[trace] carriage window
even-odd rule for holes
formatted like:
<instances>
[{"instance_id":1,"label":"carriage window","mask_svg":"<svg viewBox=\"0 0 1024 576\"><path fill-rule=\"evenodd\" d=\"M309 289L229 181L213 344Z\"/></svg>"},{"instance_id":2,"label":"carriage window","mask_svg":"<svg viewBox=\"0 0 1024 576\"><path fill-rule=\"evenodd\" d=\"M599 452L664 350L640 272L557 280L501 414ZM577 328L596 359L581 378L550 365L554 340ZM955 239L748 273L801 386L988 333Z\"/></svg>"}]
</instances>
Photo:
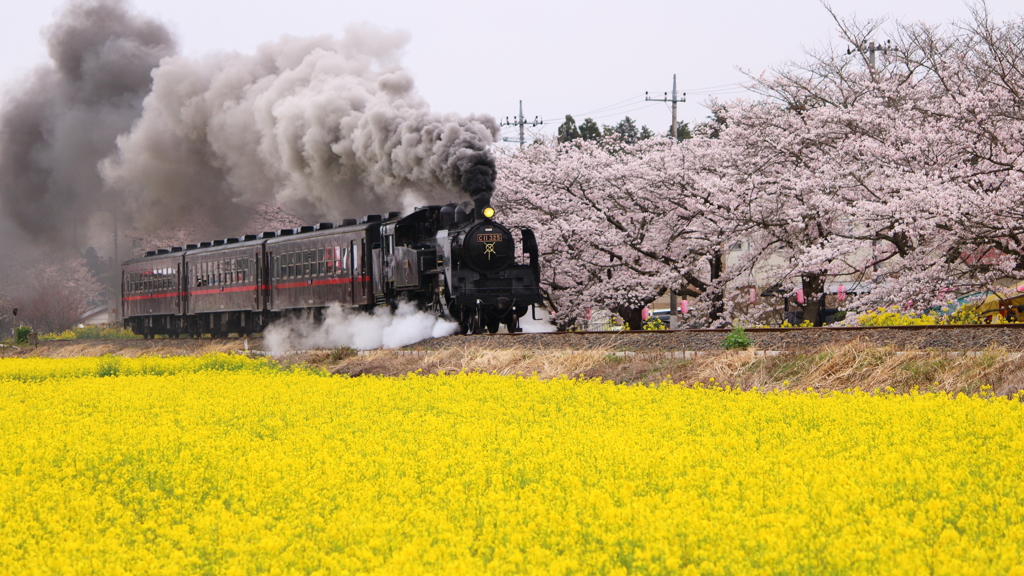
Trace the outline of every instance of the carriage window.
<instances>
[{"instance_id":1,"label":"carriage window","mask_svg":"<svg viewBox=\"0 0 1024 576\"><path fill-rule=\"evenodd\" d=\"M310 270L311 252L307 250L302 253L302 259L303 263L302 270L302 276L309 276Z\"/></svg>"},{"instance_id":2,"label":"carriage window","mask_svg":"<svg viewBox=\"0 0 1024 576\"><path fill-rule=\"evenodd\" d=\"M318 275L322 275L326 272L325 265L325 252L323 247L319 247L317 250L317 270Z\"/></svg>"},{"instance_id":3,"label":"carriage window","mask_svg":"<svg viewBox=\"0 0 1024 576\"><path fill-rule=\"evenodd\" d=\"M357 245L352 245L352 270L353 274L357 273L360 267L359 260L359 250Z\"/></svg>"},{"instance_id":4,"label":"carriage window","mask_svg":"<svg viewBox=\"0 0 1024 576\"><path fill-rule=\"evenodd\" d=\"M342 269L347 272L349 268L349 250L347 247L342 249Z\"/></svg>"}]
</instances>

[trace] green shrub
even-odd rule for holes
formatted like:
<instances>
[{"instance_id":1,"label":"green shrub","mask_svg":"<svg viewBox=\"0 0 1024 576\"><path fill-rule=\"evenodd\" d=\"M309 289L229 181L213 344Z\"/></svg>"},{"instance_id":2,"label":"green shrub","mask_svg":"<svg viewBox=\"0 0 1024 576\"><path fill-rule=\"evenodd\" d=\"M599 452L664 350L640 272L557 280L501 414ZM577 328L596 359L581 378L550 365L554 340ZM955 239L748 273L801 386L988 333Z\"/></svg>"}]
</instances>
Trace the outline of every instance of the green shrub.
<instances>
[{"instance_id":1,"label":"green shrub","mask_svg":"<svg viewBox=\"0 0 1024 576\"><path fill-rule=\"evenodd\" d=\"M15 335L15 344L27 344L29 335L32 331L31 327L27 326L20 326L16 328Z\"/></svg>"},{"instance_id":2,"label":"green shrub","mask_svg":"<svg viewBox=\"0 0 1024 576\"><path fill-rule=\"evenodd\" d=\"M725 349L729 350L736 349L747 349L751 344L750 340L742 326L737 325L732 330L725 338L722 343Z\"/></svg>"},{"instance_id":3,"label":"green shrub","mask_svg":"<svg viewBox=\"0 0 1024 576\"><path fill-rule=\"evenodd\" d=\"M76 339L100 339L102 336L102 328L98 325L87 325L82 327L73 329Z\"/></svg>"},{"instance_id":4,"label":"green shrub","mask_svg":"<svg viewBox=\"0 0 1024 576\"><path fill-rule=\"evenodd\" d=\"M108 339L124 340L125 339L138 339L143 337L141 335L137 335L129 328L112 327L108 328L104 328L100 333L99 338Z\"/></svg>"}]
</instances>

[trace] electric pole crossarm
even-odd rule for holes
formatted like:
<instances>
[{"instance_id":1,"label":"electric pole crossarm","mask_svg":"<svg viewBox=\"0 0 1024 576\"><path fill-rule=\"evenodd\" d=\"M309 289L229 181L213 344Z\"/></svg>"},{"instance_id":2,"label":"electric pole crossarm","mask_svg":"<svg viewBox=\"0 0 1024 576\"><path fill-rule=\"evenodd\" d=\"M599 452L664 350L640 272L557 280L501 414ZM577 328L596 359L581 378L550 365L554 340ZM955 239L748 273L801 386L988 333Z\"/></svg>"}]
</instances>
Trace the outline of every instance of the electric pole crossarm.
<instances>
[{"instance_id":1,"label":"electric pole crossarm","mask_svg":"<svg viewBox=\"0 0 1024 576\"><path fill-rule=\"evenodd\" d=\"M522 102L520 99L519 104L519 113L518 118L510 121L507 116L500 124L502 126L515 126L519 127L519 140L520 148L523 148L525 144L525 128L527 125L534 126L543 125L544 121L536 116L532 122L527 122L523 114L523 109ZM503 141L514 142L514 139L505 138Z\"/></svg>"},{"instance_id":2,"label":"electric pole crossarm","mask_svg":"<svg viewBox=\"0 0 1024 576\"><path fill-rule=\"evenodd\" d=\"M669 98L667 93L665 93L665 97L660 99L648 97L650 96L645 91L646 101L665 102L671 102L672 108L671 137L678 140L677 119L677 104L680 102L686 103L686 96L685 92L680 99L677 94L676 76L674 73L673 78L673 85L671 98Z\"/></svg>"}]
</instances>

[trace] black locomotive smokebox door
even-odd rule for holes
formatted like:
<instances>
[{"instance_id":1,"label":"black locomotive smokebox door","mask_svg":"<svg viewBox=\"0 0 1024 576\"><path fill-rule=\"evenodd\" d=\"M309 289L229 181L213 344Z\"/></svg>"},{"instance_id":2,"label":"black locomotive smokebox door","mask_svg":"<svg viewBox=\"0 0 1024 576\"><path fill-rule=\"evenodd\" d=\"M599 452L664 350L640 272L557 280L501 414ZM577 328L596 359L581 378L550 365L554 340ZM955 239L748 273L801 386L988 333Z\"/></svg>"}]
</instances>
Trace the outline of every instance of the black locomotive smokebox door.
<instances>
[{"instance_id":1,"label":"black locomotive smokebox door","mask_svg":"<svg viewBox=\"0 0 1024 576\"><path fill-rule=\"evenodd\" d=\"M501 226L491 223L475 225L467 234L463 242L464 253L468 264L474 269L483 273L491 273L501 271L514 262L514 243L508 230Z\"/></svg>"}]
</instances>

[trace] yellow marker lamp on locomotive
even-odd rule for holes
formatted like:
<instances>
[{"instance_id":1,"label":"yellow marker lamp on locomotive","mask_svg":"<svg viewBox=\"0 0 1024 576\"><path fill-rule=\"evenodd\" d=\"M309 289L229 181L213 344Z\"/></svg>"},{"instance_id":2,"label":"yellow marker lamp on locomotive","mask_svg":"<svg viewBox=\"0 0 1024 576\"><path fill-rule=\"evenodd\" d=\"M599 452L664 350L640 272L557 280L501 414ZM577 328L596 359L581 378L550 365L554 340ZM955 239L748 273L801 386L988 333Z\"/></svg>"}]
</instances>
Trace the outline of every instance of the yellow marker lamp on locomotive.
<instances>
[{"instance_id":1,"label":"yellow marker lamp on locomotive","mask_svg":"<svg viewBox=\"0 0 1024 576\"><path fill-rule=\"evenodd\" d=\"M485 207L482 211L483 216L488 219L493 217L495 212L493 208L489 206Z\"/></svg>"}]
</instances>

